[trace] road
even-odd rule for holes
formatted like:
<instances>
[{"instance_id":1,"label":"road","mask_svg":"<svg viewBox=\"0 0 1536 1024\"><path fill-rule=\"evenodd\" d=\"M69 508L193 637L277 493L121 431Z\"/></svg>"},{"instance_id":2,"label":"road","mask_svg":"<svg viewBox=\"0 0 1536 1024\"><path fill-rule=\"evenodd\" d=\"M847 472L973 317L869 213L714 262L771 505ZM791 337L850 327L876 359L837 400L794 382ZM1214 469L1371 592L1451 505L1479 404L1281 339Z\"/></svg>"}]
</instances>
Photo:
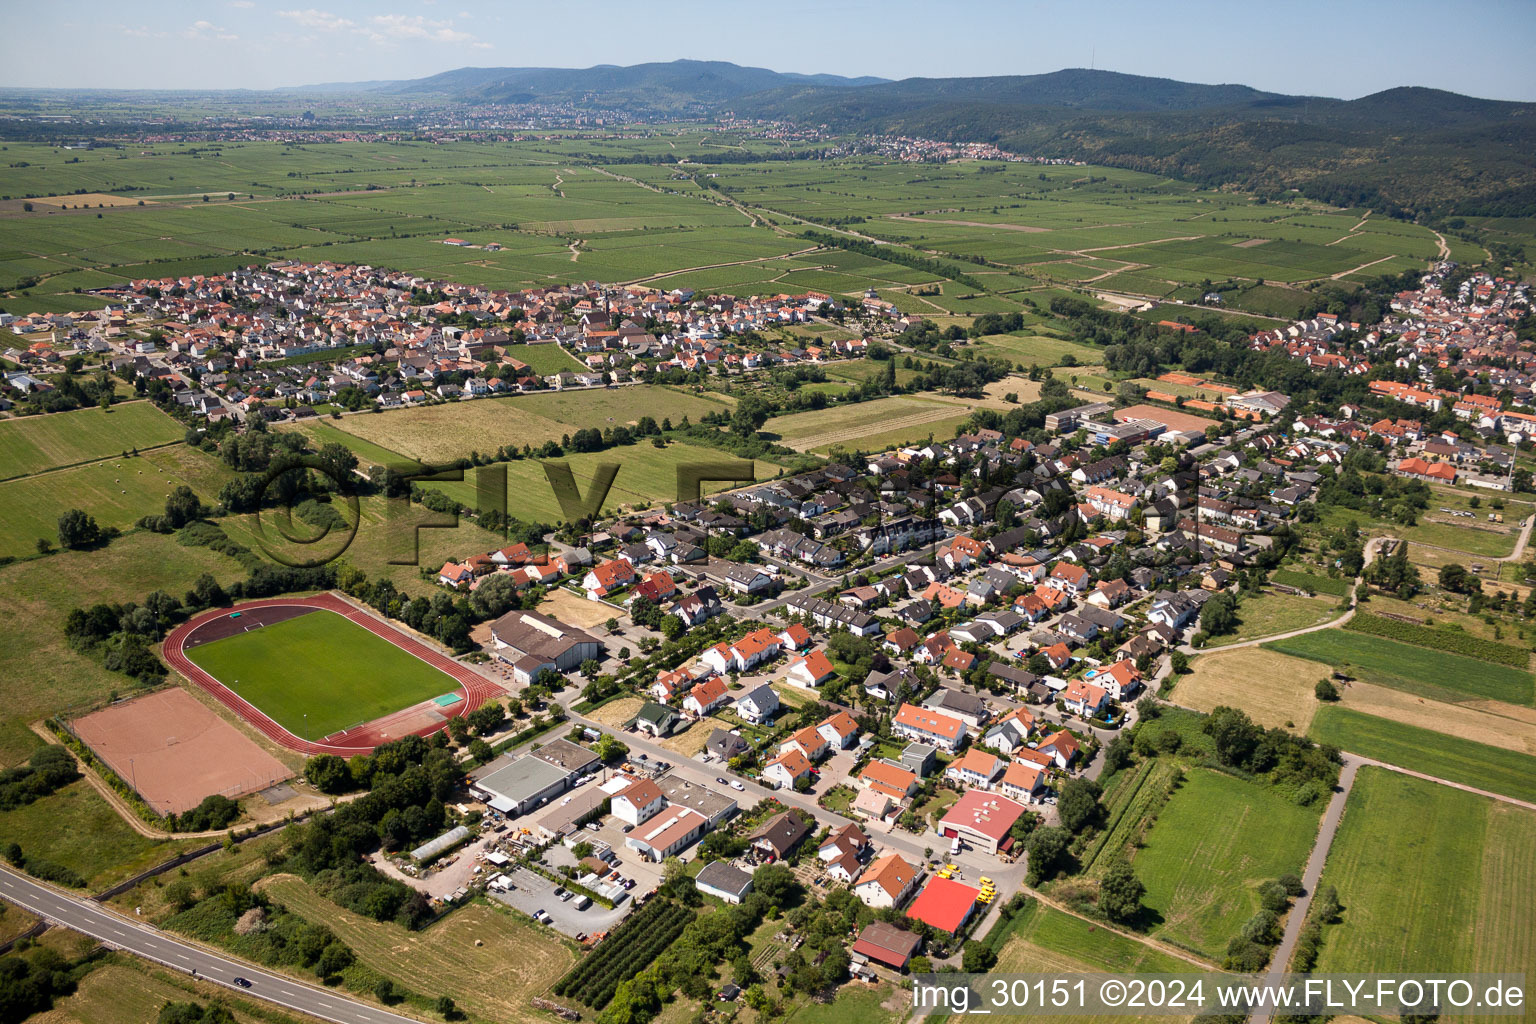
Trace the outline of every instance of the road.
<instances>
[{"instance_id":1,"label":"road","mask_svg":"<svg viewBox=\"0 0 1536 1024\"><path fill-rule=\"evenodd\" d=\"M179 971L195 972L198 977L246 995L337 1024L420 1024L413 1019L355 1001L334 991L307 984L222 955L120 916L90 900L68 895L34 881L4 866L0 866L0 897L54 923L96 938L110 947L128 952ZM232 980L239 975L253 983L249 990L236 986Z\"/></svg>"}]
</instances>

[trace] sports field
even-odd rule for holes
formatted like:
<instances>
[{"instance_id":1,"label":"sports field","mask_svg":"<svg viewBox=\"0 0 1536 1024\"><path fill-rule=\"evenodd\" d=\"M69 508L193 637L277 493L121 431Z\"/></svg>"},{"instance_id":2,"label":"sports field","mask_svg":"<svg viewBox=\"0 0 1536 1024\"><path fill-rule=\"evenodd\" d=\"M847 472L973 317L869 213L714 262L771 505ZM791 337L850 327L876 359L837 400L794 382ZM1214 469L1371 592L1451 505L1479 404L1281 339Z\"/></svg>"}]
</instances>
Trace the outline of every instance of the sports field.
<instances>
[{"instance_id":1,"label":"sports field","mask_svg":"<svg viewBox=\"0 0 1536 1024\"><path fill-rule=\"evenodd\" d=\"M1536 693L1536 677L1527 671L1441 651L1409 645L1378 636L1340 629L1329 629L1264 644L1269 649L1338 667L1348 664L1348 674L1364 680L1442 698L1485 698L1530 706Z\"/></svg>"},{"instance_id":2,"label":"sports field","mask_svg":"<svg viewBox=\"0 0 1536 1024\"><path fill-rule=\"evenodd\" d=\"M1536 801L1536 756L1458 738L1341 707L1323 707L1314 717L1308 736L1316 742L1331 744L1341 749L1432 776L1529 801Z\"/></svg>"},{"instance_id":3,"label":"sports field","mask_svg":"<svg viewBox=\"0 0 1536 1024\"><path fill-rule=\"evenodd\" d=\"M113 406L109 411L94 408L11 419L0 421L0 480L123 453L136 448L144 448L180 440L186 429L148 401L136 401Z\"/></svg>"},{"instance_id":4,"label":"sports field","mask_svg":"<svg viewBox=\"0 0 1536 1024\"><path fill-rule=\"evenodd\" d=\"M1536 812L1367 766L1360 771L1347 802L1343 820L1331 848L1321 884L1336 886L1343 909L1341 923L1326 929L1317 972L1366 971L1383 974L1418 971L1519 972L1536 977L1536 901L1524 897L1536 862Z\"/></svg>"},{"instance_id":5,"label":"sports field","mask_svg":"<svg viewBox=\"0 0 1536 1024\"><path fill-rule=\"evenodd\" d=\"M1317 834L1319 809L1299 807L1265 787L1208 770L1192 769L1160 814L1131 863L1148 891L1143 902L1163 918L1153 934L1219 959L1229 941L1259 908L1257 888L1285 873L1300 874Z\"/></svg>"},{"instance_id":6,"label":"sports field","mask_svg":"<svg viewBox=\"0 0 1536 1024\"><path fill-rule=\"evenodd\" d=\"M315 611L187 649L186 654L196 664L294 734L306 740L316 740L459 689L457 681L342 616L325 610Z\"/></svg>"}]
</instances>

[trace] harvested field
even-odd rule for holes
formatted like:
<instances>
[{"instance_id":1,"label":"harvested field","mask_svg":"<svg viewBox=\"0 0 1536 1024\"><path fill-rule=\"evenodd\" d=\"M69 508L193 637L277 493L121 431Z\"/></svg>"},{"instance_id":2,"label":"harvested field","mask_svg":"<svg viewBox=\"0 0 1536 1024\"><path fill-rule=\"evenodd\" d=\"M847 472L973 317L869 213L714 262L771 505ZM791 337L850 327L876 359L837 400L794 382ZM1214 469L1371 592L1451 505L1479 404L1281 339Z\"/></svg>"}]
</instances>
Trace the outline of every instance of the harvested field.
<instances>
[{"instance_id":1,"label":"harvested field","mask_svg":"<svg viewBox=\"0 0 1536 1024\"><path fill-rule=\"evenodd\" d=\"M826 410L791 414L770 419L765 425L764 430L781 438L783 443L802 452L838 444L856 448L863 439L877 435L886 435L899 431L908 431L914 440L926 437L926 425L955 417L961 410L951 404L898 397L893 397Z\"/></svg>"},{"instance_id":2,"label":"harvested field","mask_svg":"<svg viewBox=\"0 0 1536 1024\"><path fill-rule=\"evenodd\" d=\"M591 600L560 587L554 587L548 591L536 610L540 613L586 630L599 626L610 618L622 618L625 613L604 602Z\"/></svg>"},{"instance_id":3,"label":"harvested field","mask_svg":"<svg viewBox=\"0 0 1536 1024\"><path fill-rule=\"evenodd\" d=\"M293 777L293 772L178 686L116 704L70 723L76 734L160 814L179 813L195 807L207 795L220 794L234 799Z\"/></svg>"},{"instance_id":4,"label":"harvested field","mask_svg":"<svg viewBox=\"0 0 1536 1024\"><path fill-rule=\"evenodd\" d=\"M1246 712L1258 723L1267 727L1282 727L1292 722L1296 731L1306 731L1319 704L1313 692L1318 680L1327 674L1326 667L1257 647L1222 652L1202 654L1192 660L1190 674L1179 679L1173 692L1173 701L1206 713L1219 705L1236 707Z\"/></svg>"}]
</instances>

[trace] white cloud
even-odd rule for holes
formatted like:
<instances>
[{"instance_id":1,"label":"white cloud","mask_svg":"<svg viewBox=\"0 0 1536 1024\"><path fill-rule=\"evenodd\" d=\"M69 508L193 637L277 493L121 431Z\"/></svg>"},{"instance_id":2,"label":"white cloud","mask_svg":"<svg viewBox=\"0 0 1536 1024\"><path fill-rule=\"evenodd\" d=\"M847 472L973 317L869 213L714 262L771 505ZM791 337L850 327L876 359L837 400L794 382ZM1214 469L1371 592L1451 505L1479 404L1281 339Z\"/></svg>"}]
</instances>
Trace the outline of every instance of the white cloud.
<instances>
[{"instance_id":1,"label":"white cloud","mask_svg":"<svg viewBox=\"0 0 1536 1024\"><path fill-rule=\"evenodd\" d=\"M369 21L368 35L375 43L398 39L409 40L424 40L442 43L466 43L474 40L473 34L453 29L451 21L440 21L430 20L418 15L414 16L396 14L372 16Z\"/></svg>"},{"instance_id":2,"label":"white cloud","mask_svg":"<svg viewBox=\"0 0 1536 1024\"><path fill-rule=\"evenodd\" d=\"M351 20L326 11L311 8L302 10L284 10L276 12L279 17L291 20L305 28L324 31L334 31L356 28L356 23Z\"/></svg>"},{"instance_id":3,"label":"white cloud","mask_svg":"<svg viewBox=\"0 0 1536 1024\"><path fill-rule=\"evenodd\" d=\"M185 38L206 40L211 39L222 41L237 41L239 36L206 20L198 20L180 34Z\"/></svg>"}]
</instances>

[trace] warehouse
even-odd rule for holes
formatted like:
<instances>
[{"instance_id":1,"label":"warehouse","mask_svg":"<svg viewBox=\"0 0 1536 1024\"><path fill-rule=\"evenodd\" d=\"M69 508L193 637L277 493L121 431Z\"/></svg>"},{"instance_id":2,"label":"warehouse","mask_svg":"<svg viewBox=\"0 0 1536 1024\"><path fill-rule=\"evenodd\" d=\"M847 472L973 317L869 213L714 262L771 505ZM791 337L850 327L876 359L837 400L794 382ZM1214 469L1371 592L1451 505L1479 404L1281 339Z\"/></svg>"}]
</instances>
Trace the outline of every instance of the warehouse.
<instances>
[{"instance_id":1,"label":"warehouse","mask_svg":"<svg viewBox=\"0 0 1536 1024\"><path fill-rule=\"evenodd\" d=\"M536 757L524 756L515 758L505 755L474 774L470 786L470 792L492 809L513 817L527 813L568 789L576 777L574 773Z\"/></svg>"}]
</instances>

